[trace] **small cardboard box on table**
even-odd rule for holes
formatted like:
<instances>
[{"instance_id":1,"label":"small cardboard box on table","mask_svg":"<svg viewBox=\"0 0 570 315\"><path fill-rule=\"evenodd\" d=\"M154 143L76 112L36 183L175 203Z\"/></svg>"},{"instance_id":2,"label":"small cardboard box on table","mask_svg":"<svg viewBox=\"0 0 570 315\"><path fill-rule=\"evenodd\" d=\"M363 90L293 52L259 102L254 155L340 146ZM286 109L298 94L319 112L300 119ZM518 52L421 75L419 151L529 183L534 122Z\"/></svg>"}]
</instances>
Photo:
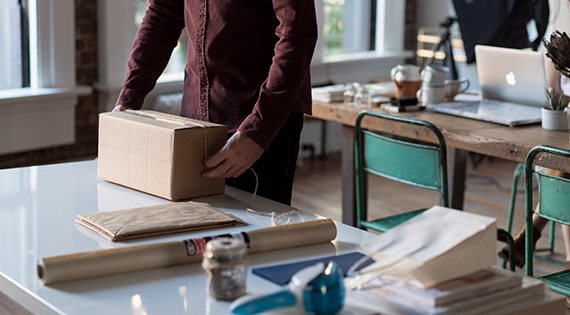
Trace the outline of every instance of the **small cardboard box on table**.
<instances>
[{"instance_id":1,"label":"small cardboard box on table","mask_svg":"<svg viewBox=\"0 0 570 315\"><path fill-rule=\"evenodd\" d=\"M214 154L224 145L227 135L226 126L153 111L132 111L102 113L99 116L98 177L131 188L171 200L181 200L224 193L224 178L205 178L201 175L205 171L204 158Z\"/></svg>"}]
</instances>

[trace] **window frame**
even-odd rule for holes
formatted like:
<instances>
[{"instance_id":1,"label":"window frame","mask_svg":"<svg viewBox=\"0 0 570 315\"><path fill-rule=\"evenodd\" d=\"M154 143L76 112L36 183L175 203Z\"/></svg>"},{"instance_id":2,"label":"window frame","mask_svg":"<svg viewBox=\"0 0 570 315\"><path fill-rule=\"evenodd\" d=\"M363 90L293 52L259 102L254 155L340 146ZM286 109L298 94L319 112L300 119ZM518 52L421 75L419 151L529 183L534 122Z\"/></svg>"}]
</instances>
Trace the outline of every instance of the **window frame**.
<instances>
[{"instance_id":1,"label":"window frame","mask_svg":"<svg viewBox=\"0 0 570 315\"><path fill-rule=\"evenodd\" d=\"M9 32L5 34L0 38L4 40L7 45L9 52L3 55L3 60L2 65L6 65L9 70L3 69L5 74L9 74L11 75L6 77L8 85L6 86L0 87L0 91L9 89L20 88L22 87L24 78L23 79L22 67L17 66L23 63L22 56L22 38L23 36L21 26L22 25L21 21L22 17L20 13L21 9L21 0L13 0L2 4L2 8L10 10L1 12L9 16L7 20L0 21L0 26L4 27L7 25ZM3 63L7 61L7 65Z\"/></svg>"},{"instance_id":2,"label":"window frame","mask_svg":"<svg viewBox=\"0 0 570 315\"><path fill-rule=\"evenodd\" d=\"M6 132L0 133L0 154L14 153L74 143L75 139L75 109L78 95L91 94L91 88L87 87L76 86L75 43L75 0L30 0L28 10L29 16L30 87L4 90L0 90L0 126L5 127Z\"/></svg>"}]
</instances>

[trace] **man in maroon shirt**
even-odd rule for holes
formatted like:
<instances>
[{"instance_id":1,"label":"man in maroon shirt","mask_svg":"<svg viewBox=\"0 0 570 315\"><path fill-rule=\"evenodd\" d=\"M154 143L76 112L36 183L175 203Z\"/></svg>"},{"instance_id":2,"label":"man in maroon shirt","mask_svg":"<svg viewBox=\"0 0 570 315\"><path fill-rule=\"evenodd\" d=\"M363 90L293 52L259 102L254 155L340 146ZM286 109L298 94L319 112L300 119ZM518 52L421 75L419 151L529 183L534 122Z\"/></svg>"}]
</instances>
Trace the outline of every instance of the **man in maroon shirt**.
<instances>
[{"instance_id":1,"label":"man in maroon shirt","mask_svg":"<svg viewBox=\"0 0 570 315\"><path fill-rule=\"evenodd\" d=\"M149 5L136 37L127 67L126 79L114 110L140 109L144 99L164 69L183 28L189 36L181 116L228 125L228 141L218 153L206 159L206 177L226 177L229 184L251 192L255 187L255 177L245 170L253 168L259 177L258 194L290 205L292 185L304 113L311 114L311 99L309 66L317 39L317 33L314 0L149 0Z\"/></svg>"}]
</instances>

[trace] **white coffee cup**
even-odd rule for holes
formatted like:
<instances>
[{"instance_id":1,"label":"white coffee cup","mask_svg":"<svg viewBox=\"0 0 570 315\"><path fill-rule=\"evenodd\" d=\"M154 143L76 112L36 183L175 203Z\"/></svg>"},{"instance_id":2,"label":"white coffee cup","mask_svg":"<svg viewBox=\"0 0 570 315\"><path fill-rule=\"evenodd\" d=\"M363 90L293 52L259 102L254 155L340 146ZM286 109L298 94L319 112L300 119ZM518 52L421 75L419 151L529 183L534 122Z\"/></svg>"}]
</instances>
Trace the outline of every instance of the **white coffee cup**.
<instances>
[{"instance_id":1,"label":"white coffee cup","mask_svg":"<svg viewBox=\"0 0 570 315\"><path fill-rule=\"evenodd\" d=\"M423 85L436 86L443 86L450 70L447 67L439 65L435 65L427 65L421 72L421 79Z\"/></svg>"},{"instance_id":2,"label":"white coffee cup","mask_svg":"<svg viewBox=\"0 0 570 315\"><path fill-rule=\"evenodd\" d=\"M424 85L417 91L417 98L420 104L424 105L445 102L445 86L440 86L436 87Z\"/></svg>"},{"instance_id":3,"label":"white coffee cup","mask_svg":"<svg viewBox=\"0 0 570 315\"><path fill-rule=\"evenodd\" d=\"M459 94L463 93L468 89L470 85L470 81L467 79L461 79L457 80L446 80L445 83L445 99L449 101L450 101L454 100L455 96Z\"/></svg>"}]
</instances>

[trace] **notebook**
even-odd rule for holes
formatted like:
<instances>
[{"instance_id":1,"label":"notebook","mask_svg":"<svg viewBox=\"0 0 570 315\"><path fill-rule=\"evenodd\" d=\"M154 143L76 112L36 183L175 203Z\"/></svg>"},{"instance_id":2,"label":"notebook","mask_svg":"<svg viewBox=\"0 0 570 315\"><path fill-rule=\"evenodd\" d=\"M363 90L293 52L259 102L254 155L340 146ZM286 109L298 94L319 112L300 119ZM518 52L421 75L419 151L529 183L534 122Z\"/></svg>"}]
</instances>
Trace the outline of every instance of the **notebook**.
<instances>
[{"instance_id":1,"label":"notebook","mask_svg":"<svg viewBox=\"0 0 570 315\"><path fill-rule=\"evenodd\" d=\"M512 127L518 125L537 123L541 121L541 107L545 99L546 80L543 54L538 52L478 45L475 48L479 81L482 94L482 100L473 102L456 102L429 104L425 107L431 111L491 122Z\"/></svg>"},{"instance_id":2,"label":"notebook","mask_svg":"<svg viewBox=\"0 0 570 315\"><path fill-rule=\"evenodd\" d=\"M290 282L293 275L298 271L304 268L321 262L326 263L332 260L336 262L338 267L346 277L346 271L357 261L365 255L356 251L351 253L325 257L297 262L258 268L253 268L252 273L278 285L283 286ZM359 270L369 265L374 261L370 260L362 264Z\"/></svg>"}]
</instances>

